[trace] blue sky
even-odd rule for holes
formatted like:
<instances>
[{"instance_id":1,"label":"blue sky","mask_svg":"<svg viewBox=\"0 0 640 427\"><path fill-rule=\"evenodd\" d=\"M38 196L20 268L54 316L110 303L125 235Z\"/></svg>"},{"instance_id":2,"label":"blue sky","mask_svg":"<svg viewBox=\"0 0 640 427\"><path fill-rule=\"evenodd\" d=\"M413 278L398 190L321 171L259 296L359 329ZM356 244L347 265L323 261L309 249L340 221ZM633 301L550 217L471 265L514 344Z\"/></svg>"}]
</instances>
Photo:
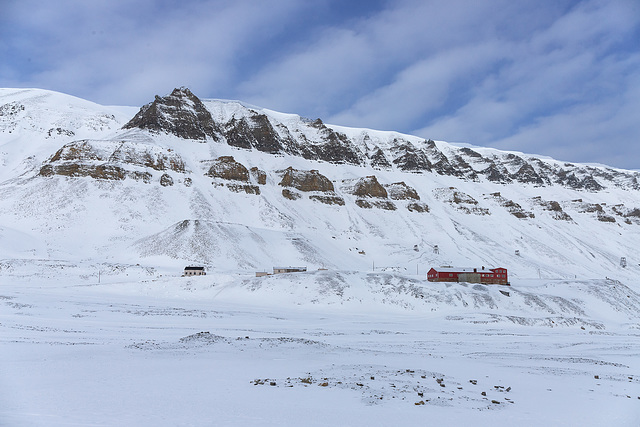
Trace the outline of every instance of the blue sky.
<instances>
[{"instance_id":1,"label":"blue sky","mask_svg":"<svg viewBox=\"0 0 640 427\"><path fill-rule=\"evenodd\" d=\"M53 2L30 0L0 0L0 87L37 87L65 92L103 104L140 106L178 86L189 86L199 97L237 99L279 111L291 112L337 124L405 132L435 139L546 155L567 161L602 163L618 167L640 169L640 0L449 0L344 1L334 0L186 0L180 1L60 0Z\"/></svg>"}]
</instances>

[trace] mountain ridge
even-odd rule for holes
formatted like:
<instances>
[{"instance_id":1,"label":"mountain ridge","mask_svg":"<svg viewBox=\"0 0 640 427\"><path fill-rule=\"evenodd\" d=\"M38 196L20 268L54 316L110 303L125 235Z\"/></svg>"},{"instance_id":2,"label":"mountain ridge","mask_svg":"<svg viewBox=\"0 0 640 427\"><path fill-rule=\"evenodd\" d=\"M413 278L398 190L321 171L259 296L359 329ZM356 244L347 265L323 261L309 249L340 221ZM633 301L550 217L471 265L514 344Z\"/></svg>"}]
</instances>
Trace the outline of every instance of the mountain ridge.
<instances>
[{"instance_id":1,"label":"mountain ridge","mask_svg":"<svg viewBox=\"0 0 640 427\"><path fill-rule=\"evenodd\" d=\"M560 278L581 275L633 274L638 264L632 258L640 227L640 173L612 168L575 164L486 148L460 147L394 132L347 128L264 109L249 108L235 101L200 100L184 87L137 110L82 104L83 111L64 120L47 112L77 101L61 96L51 105L28 102L28 94L0 90L0 145L5 164L12 165L2 173L0 214L6 236L25 233L40 244L21 252L25 256L58 254L63 257L99 257L140 262L201 263L217 269L269 269L270 264L307 264L311 267L364 270L374 265L407 271L432 264L507 265L516 276L547 275ZM199 250L193 242L195 223L214 242L237 242L232 250ZM108 127L88 129L84 118L111 115ZM153 243L171 241L172 231L186 220L193 232L177 234L175 245ZM52 125L72 132L49 137L48 132ZM629 268L620 270L620 257L629 257ZM29 128L23 112L41 125ZM273 256L274 248L285 248L281 256ZM0 241L6 248L10 237Z\"/></svg>"}]
</instances>

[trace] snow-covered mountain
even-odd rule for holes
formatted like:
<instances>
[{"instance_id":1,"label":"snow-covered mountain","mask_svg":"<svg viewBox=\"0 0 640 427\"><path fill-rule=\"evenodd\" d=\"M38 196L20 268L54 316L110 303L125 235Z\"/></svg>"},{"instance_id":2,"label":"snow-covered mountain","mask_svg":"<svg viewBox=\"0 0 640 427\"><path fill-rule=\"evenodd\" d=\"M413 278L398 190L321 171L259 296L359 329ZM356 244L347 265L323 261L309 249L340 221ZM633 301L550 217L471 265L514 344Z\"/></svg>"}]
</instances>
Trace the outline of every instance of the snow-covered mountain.
<instances>
[{"instance_id":1,"label":"snow-covered mountain","mask_svg":"<svg viewBox=\"0 0 640 427\"><path fill-rule=\"evenodd\" d=\"M638 332L640 325L640 269L637 248L640 237L640 173L599 166L571 164L537 156L477 147L462 147L393 132L346 128L230 101L201 100L183 87L140 108L103 106L55 92L0 88L0 365L12 367L0 373L0 424L16 426L48 425L397 425L424 425L426 419L435 424L494 426L508 419L519 425L638 426L640 394ZM431 266L507 267L512 286L428 282L424 276ZM255 272L288 265L308 267L306 272L256 277ZM179 277L189 263L208 267L207 276Z\"/></svg>"},{"instance_id":2,"label":"snow-covered mountain","mask_svg":"<svg viewBox=\"0 0 640 427\"><path fill-rule=\"evenodd\" d=\"M237 101L201 100L184 87L138 108L102 106L63 94L35 89L0 89L0 257L104 261L178 268L189 263L204 264L212 271L268 270L277 265L306 265L309 269L388 270L424 275L431 265L506 266L511 277L584 278L611 276L623 278L639 274L637 244L640 240L640 172L590 165L568 163L532 155L478 147L468 148L393 132L348 128L243 104ZM622 256L627 260L626 268L620 267Z\"/></svg>"}]
</instances>

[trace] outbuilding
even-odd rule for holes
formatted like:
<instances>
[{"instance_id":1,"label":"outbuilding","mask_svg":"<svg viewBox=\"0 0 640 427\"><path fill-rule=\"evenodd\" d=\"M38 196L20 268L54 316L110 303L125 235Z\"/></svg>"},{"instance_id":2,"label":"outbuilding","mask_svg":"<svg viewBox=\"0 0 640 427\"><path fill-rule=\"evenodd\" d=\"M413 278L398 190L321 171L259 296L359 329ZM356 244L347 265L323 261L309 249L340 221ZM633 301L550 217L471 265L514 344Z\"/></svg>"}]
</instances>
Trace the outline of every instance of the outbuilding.
<instances>
[{"instance_id":1,"label":"outbuilding","mask_svg":"<svg viewBox=\"0 0 640 427\"><path fill-rule=\"evenodd\" d=\"M273 274L289 273L298 272L305 272L307 271L307 267L274 267L273 270Z\"/></svg>"},{"instance_id":2,"label":"outbuilding","mask_svg":"<svg viewBox=\"0 0 640 427\"><path fill-rule=\"evenodd\" d=\"M184 268L183 276L197 276L206 275L206 272L204 267L200 266L188 266Z\"/></svg>"}]
</instances>

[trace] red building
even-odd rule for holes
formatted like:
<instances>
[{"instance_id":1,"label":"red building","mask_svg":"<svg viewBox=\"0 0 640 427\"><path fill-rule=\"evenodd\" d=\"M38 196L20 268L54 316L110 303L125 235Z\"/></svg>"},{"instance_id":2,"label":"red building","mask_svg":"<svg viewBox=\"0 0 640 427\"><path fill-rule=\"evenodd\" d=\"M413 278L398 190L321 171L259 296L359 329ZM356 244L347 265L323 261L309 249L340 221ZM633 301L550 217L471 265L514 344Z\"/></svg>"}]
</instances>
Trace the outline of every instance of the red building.
<instances>
[{"instance_id":1,"label":"red building","mask_svg":"<svg viewBox=\"0 0 640 427\"><path fill-rule=\"evenodd\" d=\"M448 267L431 268L427 274L428 281L435 282L462 282L488 284L494 284L509 285L507 271L505 268L496 268L486 269L483 266L481 269L475 268L459 268L447 266Z\"/></svg>"}]
</instances>

